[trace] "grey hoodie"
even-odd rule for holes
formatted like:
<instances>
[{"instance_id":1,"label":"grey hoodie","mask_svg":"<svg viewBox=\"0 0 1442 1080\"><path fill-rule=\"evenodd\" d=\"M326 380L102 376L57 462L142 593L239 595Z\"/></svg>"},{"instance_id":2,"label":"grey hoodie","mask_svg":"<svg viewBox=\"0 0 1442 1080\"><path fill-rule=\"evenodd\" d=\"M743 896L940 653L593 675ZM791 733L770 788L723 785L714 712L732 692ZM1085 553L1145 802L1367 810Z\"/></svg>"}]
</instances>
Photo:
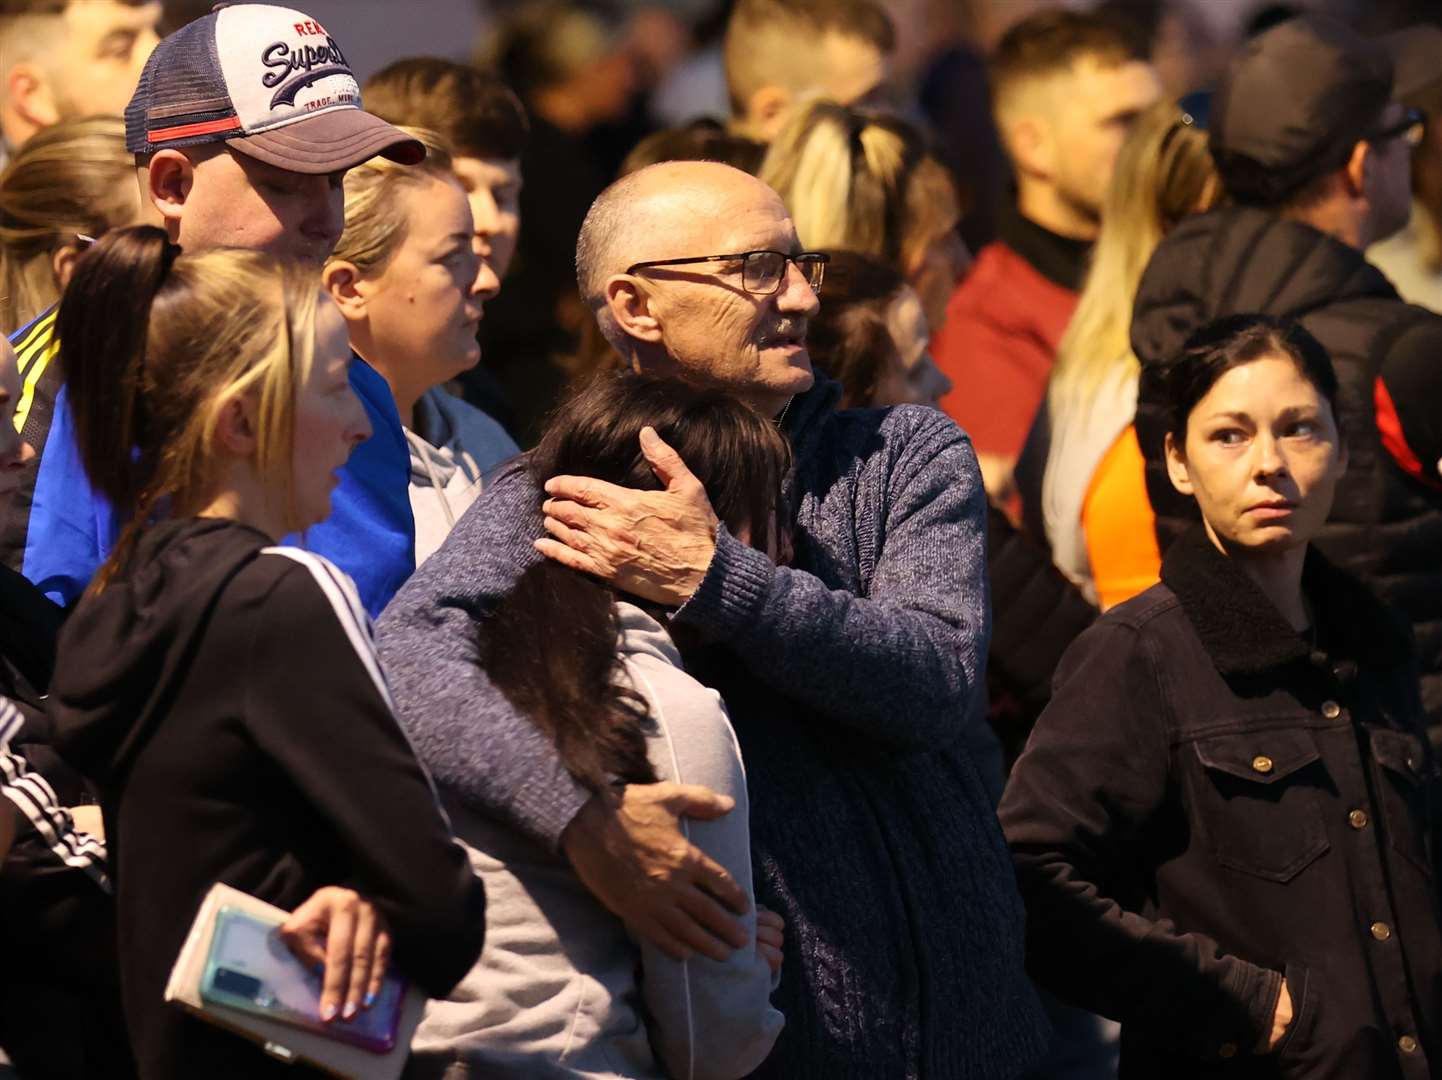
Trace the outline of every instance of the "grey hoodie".
<instances>
[{"instance_id":1,"label":"grey hoodie","mask_svg":"<svg viewBox=\"0 0 1442 1080\"><path fill-rule=\"evenodd\" d=\"M482 492L485 478L502 462L520 452L516 444L496 420L440 387L433 387L415 404L414 427L405 429L411 459L410 498L415 524L415 563L417 567L438 548L456 522Z\"/></svg>"},{"instance_id":2,"label":"grey hoodie","mask_svg":"<svg viewBox=\"0 0 1442 1080\"><path fill-rule=\"evenodd\" d=\"M413 1070L423 1077L558 1077L735 1080L764 1061L783 1025L781 1014L768 1003L773 982L768 966L749 945L719 964L701 957L676 962L651 945L634 945L620 922L587 891L564 858L520 833L455 801L453 819L488 894L486 944L478 964L446 1000L432 1001L413 1045ZM747 789L737 740L719 696L684 672L675 644L660 625L639 607L619 603L621 676L644 698L653 725L648 734L648 753L660 779L701 786L735 797L736 809L715 821L685 821L690 839L727 869L749 894L752 880ZM754 939L755 908L742 921Z\"/></svg>"}]
</instances>

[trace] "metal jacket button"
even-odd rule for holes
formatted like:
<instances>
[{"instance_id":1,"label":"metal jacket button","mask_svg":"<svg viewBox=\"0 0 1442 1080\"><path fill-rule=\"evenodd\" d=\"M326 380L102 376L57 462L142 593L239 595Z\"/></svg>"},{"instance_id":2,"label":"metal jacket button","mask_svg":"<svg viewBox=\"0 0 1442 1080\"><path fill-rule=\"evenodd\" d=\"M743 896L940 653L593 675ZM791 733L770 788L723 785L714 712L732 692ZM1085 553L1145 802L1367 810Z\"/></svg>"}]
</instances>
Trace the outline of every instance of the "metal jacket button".
<instances>
[{"instance_id":1,"label":"metal jacket button","mask_svg":"<svg viewBox=\"0 0 1442 1080\"><path fill-rule=\"evenodd\" d=\"M1218 1049L1218 1056L1223 1059L1230 1059L1236 1056L1238 1052L1238 1045L1229 1042L1221 1045Z\"/></svg>"},{"instance_id":2,"label":"metal jacket button","mask_svg":"<svg viewBox=\"0 0 1442 1080\"><path fill-rule=\"evenodd\" d=\"M1334 701L1328 700L1323 702L1321 709L1323 716L1328 719L1335 719L1339 716L1341 711L1340 706Z\"/></svg>"},{"instance_id":3,"label":"metal jacket button","mask_svg":"<svg viewBox=\"0 0 1442 1080\"><path fill-rule=\"evenodd\" d=\"M1382 942L1389 940L1392 935L1391 929L1385 922L1373 922L1370 928L1372 935L1377 941Z\"/></svg>"},{"instance_id":4,"label":"metal jacket button","mask_svg":"<svg viewBox=\"0 0 1442 1080\"><path fill-rule=\"evenodd\" d=\"M1273 760L1264 755L1257 755L1252 762L1252 767L1257 773L1266 774L1272 772L1274 765Z\"/></svg>"},{"instance_id":5,"label":"metal jacket button","mask_svg":"<svg viewBox=\"0 0 1442 1080\"><path fill-rule=\"evenodd\" d=\"M1355 829L1360 830L1365 828L1369 821L1368 815L1362 809L1354 809L1348 813L1349 824Z\"/></svg>"},{"instance_id":6,"label":"metal jacket button","mask_svg":"<svg viewBox=\"0 0 1442 1080\"><path fill-rule=\"evenodd\" d=\"M1399 1048L1406 1054L1411 1054L1416 1052L1419 1044L1415 1038L1409 1035L1405 1035L1399 1038L1398 1043Z\"/></svg>"}]
</instances>

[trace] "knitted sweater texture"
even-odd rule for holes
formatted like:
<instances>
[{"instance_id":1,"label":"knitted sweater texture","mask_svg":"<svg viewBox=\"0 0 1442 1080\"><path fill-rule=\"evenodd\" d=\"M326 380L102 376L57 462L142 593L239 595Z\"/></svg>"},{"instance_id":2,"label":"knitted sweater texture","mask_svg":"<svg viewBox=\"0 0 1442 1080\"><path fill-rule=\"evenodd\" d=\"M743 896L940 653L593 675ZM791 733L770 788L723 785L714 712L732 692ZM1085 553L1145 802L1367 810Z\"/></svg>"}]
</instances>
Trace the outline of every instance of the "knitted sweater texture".
<instances>
[{"instance_id":1,"label":"knitted sweater texture","mask_svg":"<svg viewBox=\"0 0 1442 1080\"><path fill-rule=\"evenodd\" d=\"M1023 968L1023 916L1006 848L977 767L977 746L984 746L984 665L990 626L985 567L985 503L975 458L966 436L944 415L918 407L835 413L836 385L819 378L817 386L794 402L785 421L798 464L786 494L797 525L793 565L780 568L721 529L713 562L700 588L674 618L706 643L686 656L700 678L722 692L733 717L749 775L757 900L787 920L786 966L775 1002L787 1018L782 1037L758 1077L1002 1079L1020 1074L1045 1049L1045 1023ZM542 495L521 467L509 466L398 595L379 623L379 647L400 712L419 753L446 792L552 846L589 795L562 767L549 741L491 685L478 663L474 619L486 617L537 555Z\"/></svg>"}]
</instances>

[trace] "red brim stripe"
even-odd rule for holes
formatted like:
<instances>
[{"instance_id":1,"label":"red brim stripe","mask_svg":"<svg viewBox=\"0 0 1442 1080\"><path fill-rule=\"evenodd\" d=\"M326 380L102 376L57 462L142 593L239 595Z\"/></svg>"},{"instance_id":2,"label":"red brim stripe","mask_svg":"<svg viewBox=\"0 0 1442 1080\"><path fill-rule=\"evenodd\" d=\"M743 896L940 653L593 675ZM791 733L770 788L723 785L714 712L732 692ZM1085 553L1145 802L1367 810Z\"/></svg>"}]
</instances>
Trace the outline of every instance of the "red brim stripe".
<instances>
[{"instance_id":1,"label":"red brim stripe","mask_svg":"<svg viewBox=\"0 0 1442 1080\"><path fill-rule=\"evenodd\" d=\"M153 130L147 133L147 141L152 143L240 129L242 123L237 116L223 119Z\"/></svg>"}]
</instances>

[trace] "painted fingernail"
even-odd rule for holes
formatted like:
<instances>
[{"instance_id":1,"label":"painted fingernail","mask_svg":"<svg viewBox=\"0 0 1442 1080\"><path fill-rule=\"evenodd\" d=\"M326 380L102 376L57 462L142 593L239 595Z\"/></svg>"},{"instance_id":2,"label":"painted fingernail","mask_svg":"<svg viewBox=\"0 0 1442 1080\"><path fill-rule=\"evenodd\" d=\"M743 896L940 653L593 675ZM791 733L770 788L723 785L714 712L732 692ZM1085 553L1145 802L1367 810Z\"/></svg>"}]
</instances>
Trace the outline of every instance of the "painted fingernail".
<instances>
[{"instance_id":1,"label":"painted fingernail","mask_svg":"<svg viewBox=\"0 0 1442 1080\"><path fill-rule=\"evenodd\" d=\"M354 1018L358 1011L357 1005L353 1002L347 1002L342 1013L343 1020L350 1020Z\"/></svg>"},{"instance_id":2,"label":"painted fingernail","mask_svg":"<svg viewBox=\"0 0 1442 1080\"><path fill-rule=\"evenodd\" d=\"M334 1019L337 1014L337 1010L335 1004L327 1004L322 1008L321 1015L322 1020L328 1022Z\"/></svg>"},{"instance_id":3,"label":"painted fingernail","mask_svg":"<svg viewBox=\"0 0 1442 1080\"><path fill-rule=\"evenodd\" d=\"M363 1003L366 1008L369 1008L373 1006L376 1000L376 994L373 992L369 992L364 996Z\"/></svg>"}]
</instances>

